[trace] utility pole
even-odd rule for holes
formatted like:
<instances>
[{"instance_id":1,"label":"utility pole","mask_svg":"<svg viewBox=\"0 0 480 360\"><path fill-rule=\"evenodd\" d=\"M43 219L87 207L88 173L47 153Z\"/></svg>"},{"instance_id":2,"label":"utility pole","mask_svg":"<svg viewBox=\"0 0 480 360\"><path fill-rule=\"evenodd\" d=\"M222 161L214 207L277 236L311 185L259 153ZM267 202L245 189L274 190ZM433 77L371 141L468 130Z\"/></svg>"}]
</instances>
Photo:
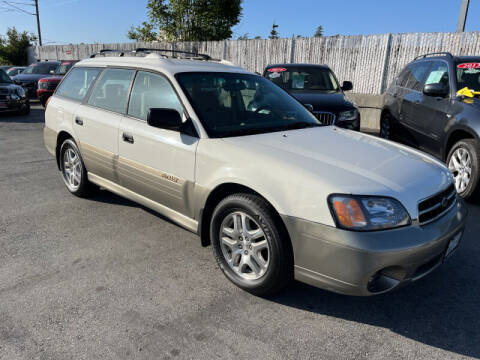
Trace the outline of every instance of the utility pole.
<instances>
[{"instance_id":1,"label":"utility pole","mask_svg":"<svg viewBox=\"0 0 480 360\"><path fill-rule=\"evenodd\" d=\"M457 28L457 32L464 32L465 28L466 21L469 5L469 1L471 0L462 0Z\"/></svg>"},{"instance_id":2,"label":"utility pole","mask_svg":"<svg viewBox=\"0 0 480 360\"><path fill-rule=\"evenodd\" d=\"M38 0L35 0L36 15L37 23L38 35L39 41L39 45L42 46L41 30L40 25L39 11L38 4Z\"/></svg>"}]
</instances>

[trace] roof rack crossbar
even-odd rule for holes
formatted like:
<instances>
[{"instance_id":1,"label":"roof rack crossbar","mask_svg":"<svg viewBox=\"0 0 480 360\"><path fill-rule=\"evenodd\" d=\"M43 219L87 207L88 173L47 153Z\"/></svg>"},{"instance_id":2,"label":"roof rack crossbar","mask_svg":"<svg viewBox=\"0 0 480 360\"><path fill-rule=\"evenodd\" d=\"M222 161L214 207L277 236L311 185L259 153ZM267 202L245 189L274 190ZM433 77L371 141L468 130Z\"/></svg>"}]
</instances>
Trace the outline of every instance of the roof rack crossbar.
<instances>
[{"instance_id":1,"label":"roof rack crossbar","mask_svg":"<svg viewBox=\"0 0 480 360\"><path fill-rule=\"evenodd\" d=\"M124 56L125 50L106 49L105 49L101 49L101 50L91 55L90 58L95 58L97 54L98 55L102 55L105 56L105 53L113 52L120 53L119 57L120 56Z\"/></svg>"},{"instance_id":2,"label":"roof rack crossbar","mask_svg":"<svg viewBox=\"0 0 480 360\"><path fill-rule=\"evenodd\" d=\"M418 56L413 59L416 60L421 58L425 58L429 56L439 55L443 55L451 57L453 57L453 55L449 52L432 52L434 53L429 53L421 55Z\"/></svg>"},{"instance_id":3,"label":"roof rack crossbar","mask_svg":"<svg viewBox=\"0 0 480 360\"><path fill-rule=\"evenodd\" d=\"M163 52L169 52L173 54L176 53L181 54L192 55L196 57L200 57L204 59L205 60L213 60L209 55L200 53L190 52L181 50L167 49L147 48L138 48L133 51L134 52L150 52L154 51Z\"/></svg>"}]
</instances>

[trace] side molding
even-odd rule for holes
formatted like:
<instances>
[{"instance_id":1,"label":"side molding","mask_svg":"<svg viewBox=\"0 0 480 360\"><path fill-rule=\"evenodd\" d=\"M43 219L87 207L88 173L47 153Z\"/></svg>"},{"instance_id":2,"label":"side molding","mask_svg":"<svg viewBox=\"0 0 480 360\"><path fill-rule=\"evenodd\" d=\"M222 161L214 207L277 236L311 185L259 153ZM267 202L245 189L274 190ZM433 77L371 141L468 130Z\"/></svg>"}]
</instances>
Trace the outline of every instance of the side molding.
<instances>
[{"instance_id":1,"label":"side molding","mask_svg":"<svg viewBox=\"0 0 480 360\"><path fill-rule=\"evenodd\" d=\"M179 225L192 232L197 233L198 229L198 222L157 202L151 200L145 197L123 187L113 182L89 172L88 174L88 178L91 182L112 192L149 208L161 214Z\"/></svg>"}]
</instances>

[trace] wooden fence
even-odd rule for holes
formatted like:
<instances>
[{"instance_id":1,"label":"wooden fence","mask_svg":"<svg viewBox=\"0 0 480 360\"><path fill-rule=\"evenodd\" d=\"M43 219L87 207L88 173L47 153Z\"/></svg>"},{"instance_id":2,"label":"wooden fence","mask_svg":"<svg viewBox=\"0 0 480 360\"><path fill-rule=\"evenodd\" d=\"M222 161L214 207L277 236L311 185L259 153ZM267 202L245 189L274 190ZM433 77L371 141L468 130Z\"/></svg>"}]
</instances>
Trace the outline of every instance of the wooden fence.
<instances>
[{"instance_id":1,"label":"wooden fence","mask_svg":"<svg viewBox=\"0 0 480 360\"><path fill-rule=\"evenodd\" d=\"M233 40L212 42L194 42L172 43L161 42L149 43L125 43L103 44L53 45L30 48L30 60L39 59L61 60L74 59L83 59L102 49L111 49L132 50L138 47L148 47L195 51L208 54L215 58L223 58L249 70L262 73L265 65L275 63L304 63L327 64L333 69L340 81L349 80L354 82L354 92L369 94L381 94L399 71L416 56L426 53L444 51L459 55L480 55L480 32L469 32L467 33L424 33L390 34L359 36L339 36L312 38L288 39Z\"/></svg>"}]
</instances>

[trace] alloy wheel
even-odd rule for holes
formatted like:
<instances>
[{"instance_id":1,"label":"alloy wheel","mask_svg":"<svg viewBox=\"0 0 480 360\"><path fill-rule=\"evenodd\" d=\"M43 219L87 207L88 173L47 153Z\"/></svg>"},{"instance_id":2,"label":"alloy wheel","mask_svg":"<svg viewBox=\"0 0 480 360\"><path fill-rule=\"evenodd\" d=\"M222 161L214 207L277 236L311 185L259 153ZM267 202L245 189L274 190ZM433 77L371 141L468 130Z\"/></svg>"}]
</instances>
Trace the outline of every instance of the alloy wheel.
<instances>
[{"instance_id":1,"label":"alloy wheel","mask_svg":"<svg viewBox=\"0 0 480 360\"><path fill-rule=\"evenodd\" d=\"M459 148L455 150L451 157L449 161L448 168L452 173L454 177L455 182L455 186L458 193L464 192L468 186L471 180L472 172L472 159L471 155L467 149L463 147L459 147Z\"/></svg>"},{"instance_id":2,"label":"alloy wheel","mask_svg":"<svg viewBox=\"0 0 480 360\"><path fill-rule=\"evenodd\" d=\"M69 147L64 151L63 158L63 178L68 188L72 191L76 191L79 187L81 182L82 172L82 165L80 157L73 148Z\"/></svg>"},{"instance_id":3,"label":"alloy wheel","mask_svg":"<svg viewBox=\"0 0 480 360\"><path fill-rule=\"evenodd\" d=\"M250 216L244 212L240 211L236 211L227 215L222 222L219 236L223 257L232 271L245 280L256 280L262 277L268 269L270 257L270 251L268 242L265 233L257 222Z\"/></svg>"}]
</instances>

